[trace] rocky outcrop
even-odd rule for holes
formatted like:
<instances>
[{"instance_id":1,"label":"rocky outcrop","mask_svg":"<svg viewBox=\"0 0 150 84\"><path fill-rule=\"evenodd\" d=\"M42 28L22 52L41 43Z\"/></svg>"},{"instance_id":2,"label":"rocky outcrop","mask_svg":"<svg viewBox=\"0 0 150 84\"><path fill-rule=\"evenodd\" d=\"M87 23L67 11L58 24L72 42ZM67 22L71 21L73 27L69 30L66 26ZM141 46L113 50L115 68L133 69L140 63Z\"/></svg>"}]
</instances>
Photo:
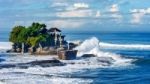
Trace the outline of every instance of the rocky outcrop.
<instances>
[{"instance_id":1,"label":"rocky outcrop","mask_svg":"<svg viewBox=\"0 0 150 84\"><path fill-rule=\"evenodd\" d=\"M49 60L40 60L32 61L27 63L23 63L11 64L0 64L0 69L5 68L27 68L36 66L45 67L59 66L64 66L65 64L56 59L53 59Z\"/></svg>"},{"instance_id":2,"label":"rocky outcrop","mask_svg":"<svg viewBox=\"0 0 150 84\"><path fill-rule=\"evenodd\" d=\"M90 57L96 57L96 55L92 54L85 54L81 56L86 58Z\"/></svg>"},{"instance_id":3,"label":"rocky outcrop","mask_svg":"<svg viewBox=\"0 0 150 84\"><path fill-rule=\"evenodd\" d=\"M71 60L76 59L77 51L78 50L62 50L64 51L59 51L58 54L58 58L64 60Z\"/></svg>"}]
</instances>

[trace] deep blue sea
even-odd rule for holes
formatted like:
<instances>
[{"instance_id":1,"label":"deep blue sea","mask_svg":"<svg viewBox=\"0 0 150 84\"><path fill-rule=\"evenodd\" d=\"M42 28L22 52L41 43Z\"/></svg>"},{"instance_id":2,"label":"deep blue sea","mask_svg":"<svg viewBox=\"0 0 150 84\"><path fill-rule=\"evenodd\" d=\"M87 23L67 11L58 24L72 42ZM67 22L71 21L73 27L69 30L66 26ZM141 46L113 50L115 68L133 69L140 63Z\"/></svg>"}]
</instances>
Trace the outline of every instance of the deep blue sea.
<instances>
[{"instance_id":1,"label":"deep blue sea","mask_svg":"<svg viewBox=\"0 0 150 84\"><path fill-rule=\"evenodd\" d=\"M118 48L116 49L105 49L105 51L108 51L114 53L119 54L124 57L128 57L133 59L137 59L138 60L133 63L136 67L115 68L103 69L87 70L87 73L86 73L89 77L86 77L89 78L91 76L87 74L92 74L91 77L94 81L94 84L150 84L150 49L134 49L135 48L128 49ZM90 37L97 37L100 41L108 43L117 44L132 44L136 46L136 44L146 45L150 45L150 33L145 33L141 32L137 33L133 32L132 33L126 32L120 32L122 33L116 32L111 33L93 32L77 32L79 33L73 32L75 33L65 33L68 38L66 39L71 40L78 40L76 39L84 40ZM138 47L140 48L140 46Z\"/></svg>"},{"instance_id":2,"label":"deep blue sea","mask_svg":"<svg viewBox=\"0 0 150 84\"><path fill-rule=\"evenodd\" d=\"M66 32L62 33L65 34L68 41L77 40L84 41L93 37L97 38L100 42L101 43L105 43L106 44L105 46L107 46L99 49L104 52L108 52L119 55L120 56L127 59L132 59L136 61L130 62L131 65L127 66L113 67L109 67L109 66L105 68L103 67L92 68L87 68L73 72L67 73L61 73L61 77L60 75L57 80L57 78L54 79L58 81L64 79L64 82L60 83L63 84L67 83L65 81L73 80L72 84L80 82L78 83L81 84L150 84L150 39L150 33L138 32L139 33L133 32L108 32ZM0 36L0 41L3 42L7 42L8 40L8 34L7 32L3 32ZM4 81L8 77L8 81L10 75L7 76L7 77L3 77L3 79L0 78L0 81ZM23 74L21 70L20 73L17 73L17 76L23 77L19 74ZM45 81L49 80L43 77L43 78L40 79L42 79ZM0 71L1 77L5 75L1 73ZM5 58L5 57L1 55L3 58L7 59L10 57ZM72 67L71 71L75 70L74 69L74 67ZM47 83L41 82L39 82L39 84L42 83L46 84ZM2 69L0 70L5 72L5 70ZM12 68L10 71L14 71ZM105 45L103 44L101 45L103 46ZM77 67L81 67L83 66L79 66ZM31 71L34 69L30 69ZM17 71L16 69L15 73ZM42 77L42 76L43 75L39 76ZM122 65L124 64L123 62ZM43 70L42 68L41 71ZM29 77L31 76L26 76ZM25 82L25 77L24 80ZM73 81L76 80L78 81ZM87 81L89 80L90 82ZM7 82L10 83L9 81Z\"/></svg>"}]
</instances>

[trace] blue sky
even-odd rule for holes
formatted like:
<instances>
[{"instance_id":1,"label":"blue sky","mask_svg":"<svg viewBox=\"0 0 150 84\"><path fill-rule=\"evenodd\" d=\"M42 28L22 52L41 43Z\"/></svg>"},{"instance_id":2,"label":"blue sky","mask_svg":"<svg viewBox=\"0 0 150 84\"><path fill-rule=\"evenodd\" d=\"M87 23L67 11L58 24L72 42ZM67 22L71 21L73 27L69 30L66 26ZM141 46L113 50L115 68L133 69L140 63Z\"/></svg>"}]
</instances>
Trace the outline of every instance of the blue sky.
<instances>
[{"instance_id":1,"label":"blue sky","mask_svg":"<svg viewBox=\"0 0 150 84\"><path fill-rule=\"evenodd\" d=\"M57 27L62 29L76 31L80 30L87 31L137 31L150 32L150 0L0 0L0 31L4 31L11 30L12 27L17 25L21 25L28 26L33 22L39 22L44 23L49 27L47 28L53 27Z\"/></svg>"}]
</instances>

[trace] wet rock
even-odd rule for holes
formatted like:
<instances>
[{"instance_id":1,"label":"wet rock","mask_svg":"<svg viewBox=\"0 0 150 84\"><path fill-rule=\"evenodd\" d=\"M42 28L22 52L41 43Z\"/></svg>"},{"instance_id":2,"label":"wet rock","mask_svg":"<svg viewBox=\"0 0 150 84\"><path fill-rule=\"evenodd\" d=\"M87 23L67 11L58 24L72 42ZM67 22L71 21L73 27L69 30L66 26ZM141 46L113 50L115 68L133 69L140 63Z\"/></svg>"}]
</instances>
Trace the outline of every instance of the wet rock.
<instances>
[{"instance_id":1,"label":"wet rock","mask_svg":"<svg viewBox=\"0 0 150 84\"><path fill-rule=\"evenodd\" d=\"M7 50L6 53L12 53L17 52L13 49L9 50Z\"/></svg>"},{"instance_id":2,"label":"wet rock","mask_svg":"<svg viewBox=\"0 0 150 84\"><path fill-rule=\"evenodd\" d=\"M65 64L56 59L51 59L53 60L40 60L32 61L27 63L23 63L9 64L0 64L0 69L5 68L24 68L25 69L31 67L37 66L46 67L59 66L64 66Z\"/></svg>"},{"instance_id":3,"label":"wet rock","mask_svg":"<svg viewBox=\"0 0 150 84\"><path fill-rule=\"evenodd\" d=\"M21 48L17 48L16 50L19 54L21 52Z\"/></svg>"},{"instance_id":4,"label":"wet rock","mask_svg":"<svg viewBox=\"0 0 150 84\"><path fill-rule=\"evenodd\" d=\"M96 57L96 55L92 54L85 54L81 56L85 58L86 57Z\"/></svg>"},{"instance_id":5,"label":"wet rock","mask_svg":"<svg viewBox=\"0 0 150 84\"><path fill-rule=\"evenodd\" d=\"M0 69L7 68L12 68L16 66L13 64L1 64L0 67Z\"/></svg>"},{"instance_id":6,"label":"wet rock","mask_svg":"<svg viewBox=\"0 0 150 84\"><path fill-rule=\"evenodd\" d=\"M8 53L9 53L12 51L10 50L5 51Z\"/></svg>"},{"instance_id":7,"label":"wet rock","mask_svg":"<svg viewBox=\"0 0 150 84\"><path fill-rule=\"evenodd\" d=\"M28 64L26 65L37 66L45 67L56 66L63 66L65 64L56 59L53 60L45 60L37 61L33 61L25 64Z\"/></svg>"},{"instance_id":8,"label":"wet rock","mask_svg":"<svg viewBox=\"0 0 150 84\"><path fill-rule=\"evenodd\" d=\"M66 51L62 50L64 51L59 51L58 54L58 58L62 60L72 60L76 59L76 56L78 51L76 50L64 50Z\"/></svg>"}]
</instances>

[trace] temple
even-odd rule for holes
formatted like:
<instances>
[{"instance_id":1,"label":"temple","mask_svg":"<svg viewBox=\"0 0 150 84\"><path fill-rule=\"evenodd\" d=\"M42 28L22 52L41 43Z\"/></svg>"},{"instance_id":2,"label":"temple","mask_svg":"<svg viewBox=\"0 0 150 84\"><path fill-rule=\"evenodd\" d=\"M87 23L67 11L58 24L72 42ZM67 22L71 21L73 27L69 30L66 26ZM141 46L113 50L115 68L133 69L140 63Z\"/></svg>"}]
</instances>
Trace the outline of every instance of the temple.
<instances>
[{"instance_id":1,"label":"temple","mask_svg":"<svg viewBox=\"0 0 150 84\"><path fill-rule=\"evenodd\" d=\"M62 45L65 45L67 43L64 39L65 37L66 36L61 34L61 30L60 30L57 28L52 28L47 31L48 33L52 38L50 42L50 46L53 47L62 47Z\"/></svg>"},{"instance_id":2,"label":"temple","mask_svg":"<svg viewBox=\"0 0 150 84\"><path fill-rule=\"evenodd\" d=\"M22 45L19 43L14 43L12 50L9 51L14 52L20 53L22 52L27 53L39 55L58 55L59 60L60 59L67 60L74 59L76 58L77 50L74 50L72 49L78 45L72 43L68 43L65 39L65 35L62 35L62 31L61 30L57 28L53 28L47 29L43 28L43 29L39 31L43 33L44 31L47 35L46 42L39 41L38 45L37 45L33 47L28 44ZM23 48L20 47L22 46Z\"/></svg>"}]
</instances>

